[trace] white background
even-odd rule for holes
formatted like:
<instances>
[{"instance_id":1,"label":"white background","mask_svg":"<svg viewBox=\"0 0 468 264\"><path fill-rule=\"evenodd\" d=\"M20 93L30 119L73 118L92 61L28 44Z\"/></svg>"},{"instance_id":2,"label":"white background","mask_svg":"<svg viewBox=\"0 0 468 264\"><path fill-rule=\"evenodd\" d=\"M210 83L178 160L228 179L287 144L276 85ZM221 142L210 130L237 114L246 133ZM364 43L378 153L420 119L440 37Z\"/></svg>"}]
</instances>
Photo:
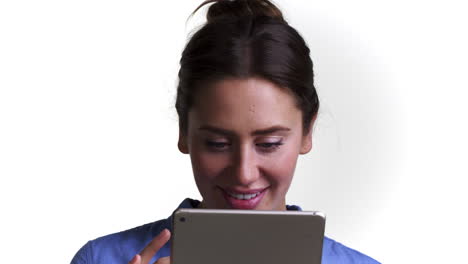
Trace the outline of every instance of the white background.
<instances>
[{"instance_id":1,"label":"white background","mask_svg":"<svg viewBox=\"0 0 468 264\"><path fill-rule=\"evenodd\" d=\"M0 1L0 263L69 263L74 254L87 240L167 217L185 197L200 198L193 181L189 158L177 151L177 117L174 106L179 56L190 32L203 21L202 13L185 23L190 13L201 1L19 1ZM321 210L327 213L327 235L384 263L463 263L467 234L466 192L467 162L467 90L466 71L467 55L466 10L459 1L368 1L358 0L296 1L276 0L290 24L298 29L310 46L322 108L315 129L313 151L299 160L294 181L288 196L288 203L301 205L305 210Z\"/></svg>"}]
</instances>

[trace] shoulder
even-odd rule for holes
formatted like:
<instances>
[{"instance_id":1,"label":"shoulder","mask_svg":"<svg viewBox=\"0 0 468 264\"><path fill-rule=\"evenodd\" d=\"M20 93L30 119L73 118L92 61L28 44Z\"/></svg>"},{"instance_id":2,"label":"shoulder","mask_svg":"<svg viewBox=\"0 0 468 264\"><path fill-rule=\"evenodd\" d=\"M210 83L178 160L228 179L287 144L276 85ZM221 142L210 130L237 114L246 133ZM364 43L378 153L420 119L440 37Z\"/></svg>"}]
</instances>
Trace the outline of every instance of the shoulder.
<instances>
[{"instance_id":1,"label":"shoulder","mask_svg":"<svg viewBox=\"0 0 468 264\"><path fill-rule=\"evenodd\" d=\"M142 225L134 228L104 236L89 241L76 253L71 262L71 264L83 264L106 263L127 263L136 253L140 252L149 241L161 231L165 228L168 228L168 219L163 219L158 221Z\"/></svg>"},{"instance_id":2,"label":"shoulder","mask_svg":"<svg viewBox=\"0 0 468 264\"><path fill-rule=\"evenodd\" d=\"M322 260L322 264L379 264L381 263L364 254L356 250L350 248L325 236L323 246Z\"/></svg>"},{"instance_id":3,"label":"shoulder","mask_svg":"<svg viewBox=\"0 0 468 264\"><path fill-rule=\"evenodd\" d=\"M95 239L87 242L75 255L70 264L127 263L132 259L134 255L138 253L157 235L165 228L172 230L172 214L170 217L154 222L142 225L134 228L104 236ZM170 255L170 243L168 242L156 253L151 262L152 263L161 257L165 257ZM197 207L200 201L188 198L185 198L177 208L193 208Z\"/></svg>"},{"instance_id":4,"label":"shoulder","mask_svg":"<svg viewBox=\"0 0 468 264\"><path fill-rule=\"evenodd\" d=\"M364 254L356 250L350 248L336 241L325 236L324 238L322 252L322 264L379 264L381 263ZM286 205L287 210L302 211L302 207L295 205Z\"/></svg>"}]
</instances>

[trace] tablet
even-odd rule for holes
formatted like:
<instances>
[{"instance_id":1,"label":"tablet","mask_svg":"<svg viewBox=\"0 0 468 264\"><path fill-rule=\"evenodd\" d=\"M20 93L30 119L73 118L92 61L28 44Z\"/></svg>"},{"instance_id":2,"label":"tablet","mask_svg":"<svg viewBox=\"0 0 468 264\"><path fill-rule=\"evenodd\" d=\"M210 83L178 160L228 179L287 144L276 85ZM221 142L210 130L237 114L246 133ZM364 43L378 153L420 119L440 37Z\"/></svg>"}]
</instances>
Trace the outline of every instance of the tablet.
<instances>
[{"instance_id":1,"label":"tablet","mask_svg":"<svg viewBox=\"0 0 468 264\"><path fill-rule=\"evenodd\" d=\"M320 264L321 260L325 223L325 217L323 213L312 211L276 211L242 210L233 209L229 210L205 209L179 209L174 212L173 219L173 230L171 248L171 264L286 264L290 263L299 264Z\"/></svg>"}]
</instances>

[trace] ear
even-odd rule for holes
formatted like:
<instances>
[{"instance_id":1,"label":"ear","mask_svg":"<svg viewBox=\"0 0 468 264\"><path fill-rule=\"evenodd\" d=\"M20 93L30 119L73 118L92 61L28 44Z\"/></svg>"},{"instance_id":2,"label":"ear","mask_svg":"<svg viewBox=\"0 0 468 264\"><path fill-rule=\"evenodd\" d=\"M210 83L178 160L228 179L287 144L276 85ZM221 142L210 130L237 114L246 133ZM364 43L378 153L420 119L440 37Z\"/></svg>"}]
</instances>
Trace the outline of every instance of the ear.
<instances>
[{"instance_id":1,"label":"ear","mask_svg":"<svg viewBox=\"0 0 468 264\"><path fill-rule=\"evenodd\" d=\"M178 148L180 152L184 154L188 154L189 153L188 149L188 145L187 138L186 134L179 130Z\"/></svg>"},{"instance_id":2,"label":"ear","mask_svg":"<svg viewBox=\"0 0 468 264\"><path fill-rule=\"evenodd\" d=\"M318 114L315 114L312 119L310 123L310 128L309 126L307 134L303 135L300 152L300 154L307 154L312 148L312 134L313 126L315 122L317 115Z\"/></svg>"}]
</instances>

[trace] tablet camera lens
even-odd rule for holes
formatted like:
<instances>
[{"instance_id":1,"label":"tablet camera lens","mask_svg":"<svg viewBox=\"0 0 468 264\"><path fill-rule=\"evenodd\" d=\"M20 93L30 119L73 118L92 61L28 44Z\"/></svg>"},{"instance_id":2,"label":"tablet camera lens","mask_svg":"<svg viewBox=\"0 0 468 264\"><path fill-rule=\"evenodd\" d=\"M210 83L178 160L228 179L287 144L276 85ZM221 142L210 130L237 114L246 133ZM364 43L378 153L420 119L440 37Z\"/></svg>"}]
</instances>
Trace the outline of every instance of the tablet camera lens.
<instances>
[{"instance_id":1,"label":"tablet camera lens","mask_svg":"<svg viewBox=\"0 0 468 264\"><path fill-rule=\"evenodd\" d=\"M186 218L184 217L180 217L180 219L178 219L182 222L185 222L186 220Z\"/></svg>"}]
</instances>

